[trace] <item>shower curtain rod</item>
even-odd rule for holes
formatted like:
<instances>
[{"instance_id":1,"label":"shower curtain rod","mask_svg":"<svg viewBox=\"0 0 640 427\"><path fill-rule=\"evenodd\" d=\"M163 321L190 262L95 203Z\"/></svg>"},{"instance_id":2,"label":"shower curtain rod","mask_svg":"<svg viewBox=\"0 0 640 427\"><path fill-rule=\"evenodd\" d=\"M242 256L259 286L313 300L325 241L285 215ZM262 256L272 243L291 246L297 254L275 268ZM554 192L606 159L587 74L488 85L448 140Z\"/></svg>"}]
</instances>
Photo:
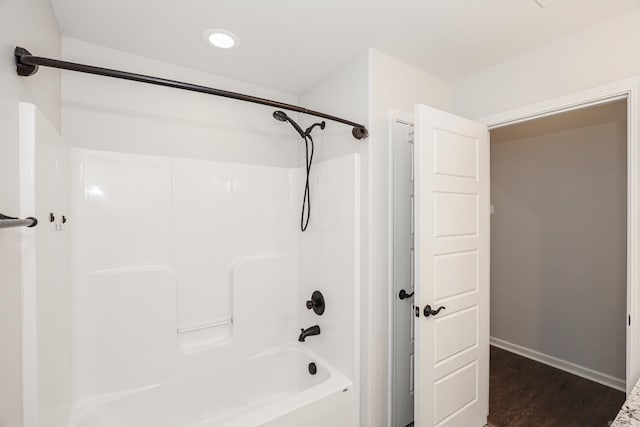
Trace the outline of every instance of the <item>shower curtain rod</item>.
<instances>
[{"instance_id":1,"label":"shower curtain rod","mask_svg":"<svg viewBox=\"0 0 640 427\"><path fill-rule=\"evenodd\" d=\"M8 216L0 213L0 229L4 228L23 227L35 227L38 223L37 219L33 217L28 217L24 219L17 218Z\"/></svg>"},{"instance_id":2,"label":"shower curtain rod","mask_svg":"<svg viewBox=\"0 0 640 427\"><path fill-rule=\"evenodd\" d=\"M39 66L61 69L134 81L179 89L224 97L284 109L314 116L352 126L352 135L357 139L362 139L368 137L368 132L365 126L345 119L320 112L311 110L290 104L219 89L183 82L145 75L123 71L64 61L42 57L34 56L27 50L21 47L16 47L14 52L17 74L25 77L34 75L38 70Z\"/></svg>"}]
</instances>

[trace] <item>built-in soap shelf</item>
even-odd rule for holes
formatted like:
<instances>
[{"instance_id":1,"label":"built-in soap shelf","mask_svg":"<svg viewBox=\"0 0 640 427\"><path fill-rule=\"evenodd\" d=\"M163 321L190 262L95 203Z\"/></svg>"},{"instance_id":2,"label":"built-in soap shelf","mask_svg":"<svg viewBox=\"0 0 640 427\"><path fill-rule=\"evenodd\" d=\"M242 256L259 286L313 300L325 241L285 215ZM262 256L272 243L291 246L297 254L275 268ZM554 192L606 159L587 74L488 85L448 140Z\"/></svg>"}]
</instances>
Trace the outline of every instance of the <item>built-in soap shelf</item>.
<instances>
[{"instance_id":1,"label":"built-in soap shelf","mask_svg":"<svg viewBox=\"0 0 640 427\"><path fill-rule=\"evenodd\" d=\"M183 353L187 354L191 354L226 345L230 339L233 326L233 318L222 321L180 328L177 329L178 339L179 345Z\"/></svg>"},{"instance_id":2,"label":"built-in soap shelf","mask_svg":"<svg viewBox=\"0 0 640 427\"><path fill-rule=\"evenodd\" d=\"M206 329L214 328L222 326L231 325L234 319L230 318L228 319L216 322L186 327L177 329L178 334L180 334L198 331Z\"/></svg>"}]
</instances>

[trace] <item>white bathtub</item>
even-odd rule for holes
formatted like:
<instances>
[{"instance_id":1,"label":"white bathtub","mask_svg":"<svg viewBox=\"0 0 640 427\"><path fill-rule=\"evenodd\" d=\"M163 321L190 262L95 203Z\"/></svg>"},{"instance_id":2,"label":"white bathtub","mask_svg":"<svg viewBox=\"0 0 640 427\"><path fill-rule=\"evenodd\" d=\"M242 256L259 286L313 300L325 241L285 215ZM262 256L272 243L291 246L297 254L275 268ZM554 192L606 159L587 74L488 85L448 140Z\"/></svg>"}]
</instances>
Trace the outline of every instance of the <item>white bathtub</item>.
<instances>
[{"instance_id":1,"label":"white bathtub","mask_svg":"<svg viewBox=\"0 0 640 427\"><path fill-rule=\"evenodd\" d=\"M200 379L180 383L160 384L94 398L81 403L74 408L69 427L251 427L255 426L276 427L323 427L329 425L336 427L349 427L357 425L355 412L356 398L352 381L299 345L255 356L234 366L216 367L216 373L204 373ZM307 367L311 361L317 365L317 374L311 375Z\"/></svg>"}]
</instances>

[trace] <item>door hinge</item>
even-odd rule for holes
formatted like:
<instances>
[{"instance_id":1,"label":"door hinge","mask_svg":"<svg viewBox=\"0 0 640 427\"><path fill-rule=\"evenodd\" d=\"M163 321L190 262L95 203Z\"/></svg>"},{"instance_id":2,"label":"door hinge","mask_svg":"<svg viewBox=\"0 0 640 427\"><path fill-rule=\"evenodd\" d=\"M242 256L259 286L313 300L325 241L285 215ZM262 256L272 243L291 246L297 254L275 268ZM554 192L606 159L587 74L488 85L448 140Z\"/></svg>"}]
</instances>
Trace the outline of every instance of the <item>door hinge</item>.
<instances>
[{"instance_id":1,"label":"door hinge","mask_svg":"<svg viewBox=\"0 0 640 427\"><path fill-rule=\"evenodd\" d=\"M415 317L420 317L420 308L418 306L414 306L415 313Z\"/></svg>"}]
</instances>

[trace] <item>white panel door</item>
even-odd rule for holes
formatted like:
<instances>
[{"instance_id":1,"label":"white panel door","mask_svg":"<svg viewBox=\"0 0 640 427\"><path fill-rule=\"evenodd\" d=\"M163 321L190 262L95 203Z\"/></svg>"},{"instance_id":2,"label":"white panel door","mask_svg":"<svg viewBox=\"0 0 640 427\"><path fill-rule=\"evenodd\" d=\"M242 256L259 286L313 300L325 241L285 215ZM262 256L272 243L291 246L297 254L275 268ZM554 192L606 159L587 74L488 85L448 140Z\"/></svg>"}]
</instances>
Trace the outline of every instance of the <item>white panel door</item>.
<instances>
[{"instance_id":1,"label":"white panel door","mask_svg":"<svg viewBox=\"0 0 640 427\"><path fill-rule=\"evenodd\" d=\"M415 346L416 368L415 413L416 427L479 427L485 425L488 413L489 355L489 134L486 126L425 106L417 106L415 112L415 245L416 303L415 320L416 339Z\"/></svg>"}]
</instances>

